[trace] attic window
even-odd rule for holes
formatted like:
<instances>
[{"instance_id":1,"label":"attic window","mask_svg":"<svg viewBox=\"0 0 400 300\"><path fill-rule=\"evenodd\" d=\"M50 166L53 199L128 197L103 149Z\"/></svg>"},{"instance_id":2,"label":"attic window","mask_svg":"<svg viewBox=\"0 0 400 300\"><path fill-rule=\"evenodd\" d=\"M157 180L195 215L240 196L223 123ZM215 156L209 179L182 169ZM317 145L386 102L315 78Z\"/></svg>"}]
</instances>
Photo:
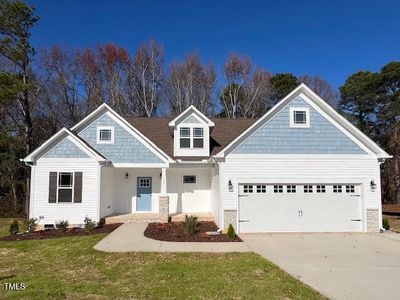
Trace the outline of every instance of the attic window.
<instances>
[{"instance_id":1,"label":"attic window","mask_svg":"<svg viewBox=\"0 0 400 300\"><path fill-rule=\"evenodd\" d=\"M100 144L113 144L114 142L114 128L112 127L98 127L97 130L97 143Z\"/></svg>"},{"instance_id":2,"label":"attic window","mask_svg":"<svg viewBox=\"0 0 400 300\"><path fill-rule=\"evenodd\" d=\"M196 148L203 148L204 144L204 129L202 128L193 128L193 137L194 135L193 142L193 147Z\"/></svg>"},{"instance_id":3,"label":"attic window","mask_svg":"<svg viewBox=\"0 0 400 300\"><path fill-rule=\"evenodd\" d=\"M309 108L296 108L292 107L291 109L290 107L290 127L297 128L306 128L310 127L310 123Z\"/></svg>"}]
</instances>

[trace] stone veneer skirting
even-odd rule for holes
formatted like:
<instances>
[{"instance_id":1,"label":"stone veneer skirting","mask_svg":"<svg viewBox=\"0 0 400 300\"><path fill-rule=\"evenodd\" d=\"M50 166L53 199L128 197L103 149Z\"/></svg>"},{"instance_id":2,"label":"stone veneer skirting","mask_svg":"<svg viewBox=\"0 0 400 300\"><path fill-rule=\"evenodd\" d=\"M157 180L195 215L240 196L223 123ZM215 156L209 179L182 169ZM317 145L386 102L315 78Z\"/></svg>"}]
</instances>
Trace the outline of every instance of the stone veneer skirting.
<instances>
[{"instance_id":1,"label":"stone veneer skirting","mask_svg":"<svg viewBox=\"0 0 400 300\"><path fill-rule=\"evenodd\" d=\"M169 219L169 197L167 196L160 196L159 199L159 222L164 223L168 223Z\"/></svg>"},{"instance_id":2,"label":"stone veneer skirting","mask_svg":"<svg viewBox=\"0 0 400 300\"><path fill-rule=\"evenodd\" d=\"M380 231L379 216L379 210L377 209L367 209L367 232L378 232Z\"/></svg>"},{"instance_id":3,"label":"stone veneer skirting","mask_svg":"<svg viewBox=\"0 0 400 300\"><path fill-rule=\"evenodd\" d=\"M225 231L228 229L229 223L230 225L231 223L235 230L236 233L237 231L237 210L224 210L224 229Z\"/></svg>"}]
</instances>

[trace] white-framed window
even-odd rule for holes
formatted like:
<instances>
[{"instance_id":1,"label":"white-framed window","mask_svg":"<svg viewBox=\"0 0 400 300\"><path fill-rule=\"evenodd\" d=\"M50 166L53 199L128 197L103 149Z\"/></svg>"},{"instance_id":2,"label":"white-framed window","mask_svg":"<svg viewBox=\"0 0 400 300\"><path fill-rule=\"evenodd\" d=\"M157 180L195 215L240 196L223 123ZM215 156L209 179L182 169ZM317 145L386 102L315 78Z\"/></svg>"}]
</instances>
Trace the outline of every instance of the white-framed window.
<instances>
[{"instance_id":1,"label":"white-framed window","mask_svg":"<svg viewBox=\"0 0 400 300\"><path fill-rule=\"evenodd\" d=\"M181 127L180 130L180 148L190 148L191 146L191 132L190 127Z\"/></svg>"},{"instance_id":2,"label":"white-framed window","mask_svg":"<svg viewBox=\"0 0 400 300\"><path fill-rule=\"evenodd\" d=\"M274 185L274 193L283 193L283 185Z\"/></svg>"},{"instance_id":3,"label":"white-framed window","mask_svg":"<svg viewBox=\"0 0 400 300\"><path fill-rule=\"evenodd\" d=\"M287 185L287 193L296 193L296 185Z\"/></svg>"},{"instance_id":4,"label":"white-framed window","mask_svg":"<svg viewBox=\"0 0 400 300\"><path fill-rule=\"evenodd\" d=\"M72 172L59 172L58 175L57 196L58 203L73 202L73 197L74 177L74 173Z\"/></svg>"},{"instance_id":5,"label":"white-framed window","mask_svg":"<svg viewBox=\"0 0 400 300\"><path fill-rule=\"evenodd\" d=\"M99 126L98 128L97 126L97 143L100 144L113 144L114 142L114 127L103 126Z\"/></svg>"},{"instance_id":6,"label":"white-framed window","mask_svg":"<svg viewBox=\"0 0 400 300\"><path fill-rule=\"evenodd\" d=\"M243 192L246 193L253 193L253 185L244 185L243 188Z\"/></svg>"},{"instance_id":7,"label":"white-framed window","mask_svg":"<svg viewBox=\"0 0 400 300\"><path fill-rule=\"evenodd\" d=\"M184 175L183 178L183 183L187 183L185 184L192 183L196 183L196 176L194 175Z\"/></svg>"},{"instance_id":8,"label":"white-framed window","mask_svg":"<svg viewBox=\"0 0 400 300\"><path fill-rule=\"evenodd\" d=\"M326 191L326 186L324 185L317 185L316 188L316 192L319 193L325 193Z\"/></svg>"},{"instance_id":9,"label":"white-framed window","mask_svg":"<svg viewBox=\"0 0 400 300\"><path fill-rule=\"evenodd\" d=\"M313 186L311 185L304 185L304 193L313 193Z\"/></svg>"},{"instance_id":10,"label":"white-framed window","mask_svg":"<svg viewBox=\"0 0 400 300\"><path fill-rule=\"evenodd\" d=\"M202 127L180 127L179 131L180 137L179 135L180 141L180 148L195 148L200 149L204 148L204 128Z\"/></svg>"},{"instance_id":11,"label":"white-framed window","mask_svg":"<svg viewBox=\"0 0 400 300\"><path fill-rule=\"evenodd\" d=\"M256 188L257 193L266 193L266 185L257 185Z\"/></svg>"},{"instance_id":12,"label":"white-framed window","mask_svg":"<svg viewBox=\"0 0 400 300\"><path fill-rule=\"evenodd\" d=\"M310 127L310 117L309 108L304 108L291 107L290 110L290 127L297 128L306 128Z\"/></svg>"},{"instance_id":13,"label":"white-framed window","mask_svg":"<svg viewBox=\"0 0 400 300\"><path fill-rule=\"evenodd\" d=\"M193 148L203 148L204 146L204 128L198 127L194 127L193 130Z\"/></svg>"},{"instance_id":14,"label":"white-framed window","mask_svg":"<svg viewBox=\"0 0 400 300\"><path fill-rule=\"evenodd\" d=\"M355 193L355 186L353 185L346 185L346 193Z\"/></svg>"},{"instance_id":15,"label":"white-framed window","mask_svg":"<svg viewBox=\"0 0 400 300\"><path fill-rule=\"evenodd\" d=\"M342 193L342 186L340 185L333 185L333 193Z\"/></svg>"}]
</instances>

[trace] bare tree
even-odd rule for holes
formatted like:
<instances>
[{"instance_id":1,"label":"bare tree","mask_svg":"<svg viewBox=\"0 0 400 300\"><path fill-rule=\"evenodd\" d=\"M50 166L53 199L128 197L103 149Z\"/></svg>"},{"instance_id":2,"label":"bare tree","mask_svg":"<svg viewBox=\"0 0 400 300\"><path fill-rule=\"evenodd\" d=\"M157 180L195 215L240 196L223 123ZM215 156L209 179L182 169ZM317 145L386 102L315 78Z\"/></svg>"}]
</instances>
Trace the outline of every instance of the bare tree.
<instances>
[{"instance_id":1,"label":"bare tree","mask_svg":"<svg viewBox=\"0 0 400 300\"><path fill-rule=\"evenodd\" d=\"M299 76L299 81L304 83L309 87L323 99L328 103L335 108L338 104L339 99L339 95L337 91L326 81L319 76L315 76L307 75L307 74L300 77Z\"/></svg>"},{"instance_id":2,"label":"bare tree","mask_svg":"<svg viewBox=\"0 0 400 300\"><path fill-rule=\"evenodd\" d=\"M170 65L168 76L165 83L165 93L172 111L174 115L178 114L185 110L188 106L193 105L203 113L207 114L212 106L213 102L213 94L216 82L216 73L215 68L212 64L204 65L201 62L198 54L188 54L183 62L175 62Z\"/></svg>"},{"instance_id":3,"label":"bare tree","mask_svg":"<svg viewBox=\"0 0 400 300\"><path fill-rule=\"evenodd\" d=\"M63 122L69 125L73 125L79 121L81 117L81 112L80 108L82 101L79 92L79 71L76 62L76 53L73 51L67 50L56 45L49 49L41 51L39 60L40 68L40 83L44 93L42 96L41 106L49 111L49 115L51 118L57 113L63 112Z\"/></svg>"},{"instance_id":4,"label":"bare tree","mask_svg":"<svg viewBox=\"0 0 400 300\"><path fill-rule=\"evenodd\" d=\"M224 108L225 115L229 118L236 118L240 116L248 118L254 118L260 116L272 106L272 96L271 75L269 72L253 66L251 59L246 57L241 57L235 54L231 54L228 58L225 64L225 78L227 83L220 96L220 100Z\"/></svg>"},{"instance_id":5,"label":"bare tree","mask_svg":"<svg viewBox=\"0 0 400 300\"><path fill-rule=\"evenodd\" d=\"M98 55L97 53L98 68L100 68L102 76L102 80L104 91L104 95L105 99L102 101L109 103L118 113L126 114L129 102L128 92L126 89L131 62L132 60L127 50L112 44L107 44L97 46Z\"/></svg>"},{"instance_id":6,"label":"bare tree","mask_svg":"<svg viewBox=\"0 0 400 300\"><path fill-rule=\"evenodd\" d=\"M129 72L129 78L128 87L131 97L127 103L131 112L149 117L154 115L159 104L160 92L163 79L164 51L161 45L152 40L148 43L142 45L136 53Z\"/></svg>"}]
</instances>

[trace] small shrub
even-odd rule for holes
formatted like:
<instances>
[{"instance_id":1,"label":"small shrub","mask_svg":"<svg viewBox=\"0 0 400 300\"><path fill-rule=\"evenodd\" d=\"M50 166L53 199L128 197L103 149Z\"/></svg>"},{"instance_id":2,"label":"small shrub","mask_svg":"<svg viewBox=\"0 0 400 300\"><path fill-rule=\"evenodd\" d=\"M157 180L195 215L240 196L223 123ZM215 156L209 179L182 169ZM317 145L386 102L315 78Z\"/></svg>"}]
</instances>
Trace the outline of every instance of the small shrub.
<instances>
[{"instance_id":1,"label":"small shrub","mask_svg":"<svg viewBox=\"0 0 400 300\"><path fill-rule=\"evenodd\" d=\"M97 226L97 222L92 220L91 218L87 217L85 217L84 222L84 228L87 230L91 230L93 229Z\"/></svg>"},{"instance_id":2,"label":"small shrub","mask_svg":"<svg viewBox=\"0 0 400 300\"><path fill-rule=\"evenodd\" d=\"M19 231L19 224L17 220L12 220L14 221L10 224L9 228L9 232L10 234L14 234L14 235L18 233Z\"/></svg>"},{"instance_id":3,"label":"small shrub","mask_svg":"<svg viewBox=\"0 0 400 300\"><path fill-rule=\"evenodd\" d=\"M34 232L36 230L39 220L36 218L30 218L29 220L25 220L25 223L26 231L30 233Z\"/></svg>"},{"instance_id":4,"label":"small shrub","mask_svg":"<svg viewBox=\"0 0 400 300\"><path fill-rule=\"evenodd\" d=\"M59 220L61 221L57 221L56 224L56 228L64 231L67 230L67 229L69 225L69 224L68 220Z\"/></svg>"},{"instance_id":5,"label":"small shrub","mask_svg":"<svg viewBox=\"0 0 400 300\"><path fill-rule=\"evenodd\" d=\"M228 227L227 235L230 239L234 239L236 236L236 234L232 224L230 223Z\"/></svg>"},{"instance_id":6,"label":"small shrub","mask_svg":"<svg viewBox=\"0 0 400 300\"><path fill-rule=\"evenodd\" d=\"M388 219L387 218L383 218L382 223L383 228L386 230L390 230L390 224Z\"/></svg>"},{"instance_id":7,"label":"small shrub","mask_svg":"<svg viewBox=\"0 0 400 300\"><path fill-rule=\"evenodd\" d=\"M196 231L196 227L198 224L198 219L196 216L190 215L192 216L185 215L185 220L183 223L185 232L190 235L193 235Z\"/></svg>"}]
</instances>

